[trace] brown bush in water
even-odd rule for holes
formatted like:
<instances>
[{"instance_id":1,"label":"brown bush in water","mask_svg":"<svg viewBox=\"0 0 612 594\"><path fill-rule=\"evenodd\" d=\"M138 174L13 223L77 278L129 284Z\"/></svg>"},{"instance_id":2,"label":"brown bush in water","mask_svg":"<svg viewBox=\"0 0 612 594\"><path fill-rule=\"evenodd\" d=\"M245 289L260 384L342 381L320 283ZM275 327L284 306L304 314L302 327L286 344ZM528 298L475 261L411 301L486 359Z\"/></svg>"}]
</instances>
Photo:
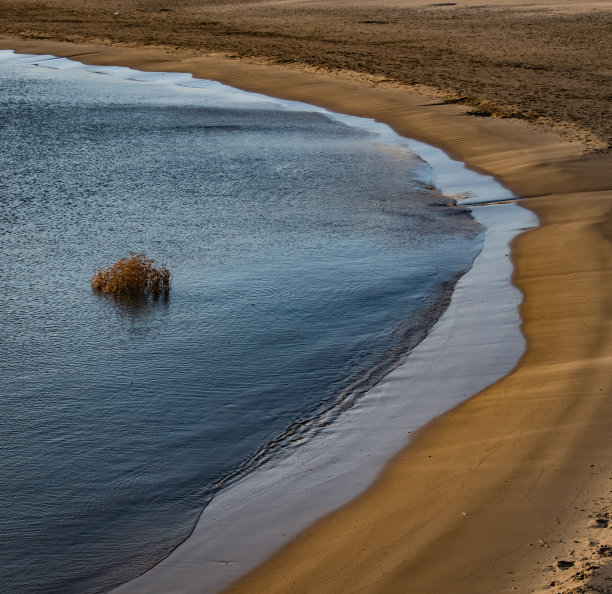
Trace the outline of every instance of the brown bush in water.
<instances>
[{"instance_id":1,"label":"brown bush in water","mask_svg":"<svg viewBox=\"0 0 612 594\"><path fill-rule=\"evenodd\" d=\"M155 261L147 258L144 253L135 255L131 252L128 257L120 259L112 266L95 270L91 281L92 287L105 293L139 295L151 295L156 296L168 294L170 287L170 272L165 266L155 267Z\"/></svg>"}]
</instances>

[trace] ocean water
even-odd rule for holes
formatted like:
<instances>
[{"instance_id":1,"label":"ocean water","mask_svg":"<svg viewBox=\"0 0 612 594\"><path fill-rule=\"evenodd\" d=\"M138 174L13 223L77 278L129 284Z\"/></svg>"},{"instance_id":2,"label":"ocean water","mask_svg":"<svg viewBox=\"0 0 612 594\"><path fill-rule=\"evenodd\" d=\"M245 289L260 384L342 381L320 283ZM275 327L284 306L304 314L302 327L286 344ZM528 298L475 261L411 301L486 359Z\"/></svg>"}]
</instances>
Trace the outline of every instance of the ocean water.
<instances>
[{"instance_id":1,"label":"ocean water","mask_svg":"<svg viewBox=\"0 0 612 594\"><path fill-rule=\"evenodd\" d=\"M457 278L469 268L482 243L483 232L464 208L454 207L431 186L428 163L373 129L351 126L318 110L257 96L154 82L136 82L88 72L49 69L0 61L0 294L1 330L0 505L0 586L10 592L99 592L137 575L165 556L190 533L200 512L218 489L315 434L320 413L347 406L394 365L421 339L444 308ZM133 252L143 252L172 269L172 291L167 299L119 299L95 293L88 284L95 268Z\"/></svg>"}]
</instances>

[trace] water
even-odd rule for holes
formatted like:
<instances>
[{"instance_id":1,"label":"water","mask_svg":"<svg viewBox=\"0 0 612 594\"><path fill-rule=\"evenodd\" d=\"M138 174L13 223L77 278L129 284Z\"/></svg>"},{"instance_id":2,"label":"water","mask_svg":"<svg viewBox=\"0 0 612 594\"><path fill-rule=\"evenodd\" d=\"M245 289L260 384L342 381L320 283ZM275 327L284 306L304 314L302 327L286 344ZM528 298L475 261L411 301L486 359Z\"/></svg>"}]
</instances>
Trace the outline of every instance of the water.
<instances>
[{"instance_id":1,"label":"water","mask_svg":"<svg viewBox=\"0 0 612 594\"><path fill-rule=\"evenodd\" d=\"M482 232L464 210L452 207L428 184L429 166L402 147L383 144L376 132L349 126L318 111L257 97L150 82L126 81L87 72L57 71L0 62L0 309L2 316L0 375L2 472L0 476L0 585L9 592L98 592L142 572L187 537L204 505L221 485L297 442L315 425L302 422L369 386L423 336L445 304L454 282L470 265L481 244ZM172 289L168 300L120 300L94 293L88 284L94 269L132 252L143 252L172 268Z\"/></svg>"}]
</instances>

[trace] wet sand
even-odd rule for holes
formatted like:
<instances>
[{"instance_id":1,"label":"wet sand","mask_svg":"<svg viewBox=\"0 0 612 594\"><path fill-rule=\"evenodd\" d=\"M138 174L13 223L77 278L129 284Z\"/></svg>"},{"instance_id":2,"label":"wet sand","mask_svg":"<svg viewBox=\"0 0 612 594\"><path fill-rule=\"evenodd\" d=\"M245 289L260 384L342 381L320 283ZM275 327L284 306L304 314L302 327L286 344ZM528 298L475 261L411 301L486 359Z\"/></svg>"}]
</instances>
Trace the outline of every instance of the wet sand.
<instances>
[{"instance_id":1,"label":"wet sand","mask_svg":"<svg viewBox=\"0 0 612 594\"><path fill-rule=\"evenodd\" d=\"M416 85L434 94L436 99L466 102L479 115L493 114L517 117L555 127L572 138L587 141L592 148L608 147L612 141L612 123L608 116L610 76L612 72L612 37L608 28L612 6L608 0L541 0L522 2L505 0L437 2L426 0L231 0L182 0L172 3L161 0L122 0L110 4L105 0L0 0L0 32L32 41L61 40L75 43L116 44L162 47L181 54L198 55L216 53L242 59L373 76L377 83Z\"/></svg>"},{"instance_id":2,"label":"wet sand","mask_svg":"<svg viewBox=\"0 0 612 594\"><path fill-rule=\"evenodd\" d=\"M475 169L495 176L539 216L541 227L520 236L513 246L514 280L526 297L521 309L527 349L517 368L502 380L423 428L363 496L317 523L253 573L241 580L231 591L258 592L501 592L514 590L564 592L576 587L610 589L609 545L610 481L612 474L612 345L610 328L612 248L612 160L609 153L585 152L599 137L591 130L591 145L557 135L523 121L467 115L473 108L460 104L441 104L430 96L351 73L335 74L283 66L251 63L160 48L139 49L114 46L77 46L39 40L26 41L3 37L1 47L31 53L74 55L85 62L127 65L141 69L190 72L248 90L311 103L339 112L373 118L391 125L398 133L438 146Z\"/></svg>"}]
</instances>

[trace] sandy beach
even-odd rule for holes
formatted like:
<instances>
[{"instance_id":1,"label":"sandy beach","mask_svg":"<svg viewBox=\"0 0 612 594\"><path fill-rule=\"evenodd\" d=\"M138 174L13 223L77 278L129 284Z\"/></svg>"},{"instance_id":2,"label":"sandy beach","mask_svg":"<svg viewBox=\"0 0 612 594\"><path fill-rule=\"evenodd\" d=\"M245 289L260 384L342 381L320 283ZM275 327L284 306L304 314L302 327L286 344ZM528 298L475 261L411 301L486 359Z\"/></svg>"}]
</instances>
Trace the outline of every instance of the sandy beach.
<instances>
[{"instance_id":1,"label":"sandy beach","mask_svg":"<svg viewBox=\"0 0 612 594\"><path fill-rule=\"evenodd\" d=\"M493 175L539 217L540 228L521 234L513 245L514 281L524 294L521 316L528 349L511 374L421 429L362 496L316 523L280 552L229 590L240 592L585 592L612 591L610 512L612 468L612 344L610 333L612 247L612 162L610 155L610 2L541 2L518 6L502 1L432 7L418 2L307 2L217 3L206 6L120 3L115 17L103 3L91 3L86 10L70 0L55 3L3 2L0 47L26 53L65 55L87 63L131 66L142 70L189 72L246 90L304 102L386 123L400 134L440 148L477 171ZM406 29L393 33L392 20L413 19L413 45L406 46ZM449 30L470 47L447 52ZM358 22L364 27L351 29L355 44L347 50L349 33L337 23ZM298 13L306 19L298 39L289 25ZM361 29L386 29L390 44ZM395 58L407 54L410 63Z\"/></svg>"}]
</instances>

